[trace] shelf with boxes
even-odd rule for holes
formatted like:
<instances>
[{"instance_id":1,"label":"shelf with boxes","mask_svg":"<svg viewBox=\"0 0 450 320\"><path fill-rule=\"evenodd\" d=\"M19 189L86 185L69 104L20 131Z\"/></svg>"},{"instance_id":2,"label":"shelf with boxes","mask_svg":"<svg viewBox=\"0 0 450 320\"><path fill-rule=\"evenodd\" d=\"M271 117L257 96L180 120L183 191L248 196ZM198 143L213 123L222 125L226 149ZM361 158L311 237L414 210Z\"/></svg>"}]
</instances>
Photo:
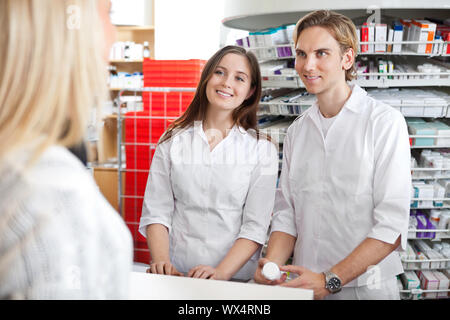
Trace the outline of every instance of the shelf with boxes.
<instances>
[{"instance_id":1,"label":"shelf with boxes","mask_svg":"<svg viewBox=\"0 0 450 320\"><path fill-rule=\"evenodd\" d=\"M383 56L399 55L406 56L437 57L446 57L450 56L450 46L448 46L449 41L381 41L377 42L359 42L359 49L356 54L359 56L370 56L374 55ZM260 64L269 61L273 61L289 59L295 59L295 50L293 41L288 43L257 47L242 46L254 53ZM399 46L404 48L399 51L391 51L388 49L384 51L376 51L371 52L367 51L361 51L361 47L370 45L379 46L381 45L387 48ZM410 49L407 47L415 44L424 45L433 45L433 52L418 52Z\"/></svg>"},{"instance_id":2,"label":"shelf with boxes","mask_svg":"<svg viewBox=\"0 0 450 320\"><path fill-rule=\"evenodd\" d=\"M421 28L417 27L414 23L424 26L424 20L402 20L394 23L388 34L387 24L371 24L359 27L358 32L360 42L359 46L358 59L356 63L358 77L356 83L363 87L380 87L378 88L417 86L450 86L450 72L449 65L444 62L427 60L423 60L424 57L445 57L450 55L450 48L447 43L450 38L450 27L429 23L435 27L426 29L427 38L421 37ZM285 87L294 88L303 87L302 83L296 74L294 68L295 50L291 41L294 24L257 32L250 32L248 37L237 40L237 44L242 46L255 53L260 62L262 71L264 87ZM361 33L361 28L369 30L372 38L364 39L365 32ZM395 32L396 38L392 37ZM422 57L413 57L413 55ZM445 41L440 38L444 37Z\"/></svg>"},{"instance_id":3,"label":"shelf with boxes","mask_svg":"<svg viewBox=\"0 0 450 320\"><path fill-rule=\"evenodd\" d=\"M423 209L418 209L412 210L409 219L409 224L408 239L428 239L434 242L450 238L450 210L448 210L449 204L447 203L439 208L435 207L429 210ZM442 245L448 246L443 241Z\"/></svg>"},{"instance_id":4,"label":"shelf with boxes","mask_svg":"<svg viewBox=\"0 0 450 320\"><path fill-rule=\"evenodd\" d=\"M450 40L450 26L443 24L443 20L428 18L428 20L418 19L393 19L389 17L383 17L384 23L379 22L375 23L367 21L357 26L357 36L360 42L358 49L360 55L373 54L391 54L435 56L450 55L450 47L447 45ZM248 37L237 40L237 44L253 51L258 58L264 60L290 57L294 57L294 50L292 41L292 37L295 26L294 24L287 24L274 28L268 28L264 30L254 32L250 32Z\"/></svg>"},{"instance_id":5,"label":"shelf with boxes","mask_svg":"<svg viewBox=\"0 0 450 320\"><path fill-rule=\"evenodd\" d=\"M150 58L154 58L154 32L155 30L153 26L117 26L117 40L113 45L110 51L109 61L112 66L109 83L112 94L117 94L117 92L124 88L143 88L143 75L142 64L144 59Z\"/></svg>"},{"instance_id":6,"label":"shelf with boxes","mask_svg":"<svg viewBox=\"0 0 450 320\"><path fill-rule=\"evenodd\" d=\"M403 299L425 299L448 298L450 271L450 244L446 242L429 242L432 240L423 240L430 235L425 231L433 231L436 235L438 230L417 230L417 240L408 240L406 251L400 253L403 267L405 271L399 278L399 287Z\"/></svg>"},{"instance_id":7,"label":"shelf with boxes","mask_svg":"<svg viewBox=\"0 0 450 320\"><path fill-rule=\"evenodd\" d=\"M441 90L427 90L406 88L376 89L367 88L368 94L376 99L384 102L397 109L406 117L438 118L439 117L450 117L449 103L447 94ZM308 93L303 89L293 88L284 88L282 89L268 89L264 90L263 95L258 114L260 116L279 115L287 117L297 117L309 108L315 100L315 96Z\"/></svg>"}]
</instances>

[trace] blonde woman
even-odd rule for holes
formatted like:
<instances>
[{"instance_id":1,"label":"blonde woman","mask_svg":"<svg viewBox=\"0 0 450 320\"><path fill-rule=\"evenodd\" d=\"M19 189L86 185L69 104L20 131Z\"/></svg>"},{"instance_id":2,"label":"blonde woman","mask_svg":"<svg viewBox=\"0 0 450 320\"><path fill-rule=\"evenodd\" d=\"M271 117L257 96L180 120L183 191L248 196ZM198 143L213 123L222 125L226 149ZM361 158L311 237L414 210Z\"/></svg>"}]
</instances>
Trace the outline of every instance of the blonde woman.
<instances>
[{"instance_id":1,"label":"blonde woman","mask_svg":"<svg viewBox=\"0 0 450 320\"><path fill-rule=\"evenodd\" d=\"M100 105L105 92L106 59L114 36L114 30L109 20L109 0L1 0L0 6L0 155L0 299L118 299L127 297L129 274L132 262L132 250L131 237L120 217L101 195L93 180L81 163L65 147L77 144L82 139L91 107Z\"/></svg>"}]
</instances>

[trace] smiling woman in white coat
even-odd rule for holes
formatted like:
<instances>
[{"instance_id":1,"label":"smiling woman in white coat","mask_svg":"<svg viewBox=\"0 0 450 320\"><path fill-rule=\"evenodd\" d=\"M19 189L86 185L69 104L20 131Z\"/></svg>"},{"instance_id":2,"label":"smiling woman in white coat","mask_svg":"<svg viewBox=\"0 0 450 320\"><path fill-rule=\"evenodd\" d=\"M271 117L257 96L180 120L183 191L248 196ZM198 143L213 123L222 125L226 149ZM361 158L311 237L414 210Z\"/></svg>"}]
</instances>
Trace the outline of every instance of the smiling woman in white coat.
<instances>
[{"instance_id":1,"label":"smiling woman in white coat","mask_svg":"<svg viewBox=\"0 0 450 320\"><path fill-rule=\"evenodd\" d=\"M256 269L262 246L265 242L273 208L278 170L278 151L274 144L257 130L257 109L261 94L260 70L255 56L244 49L234 46L227 46L218 51L207 63L203 71L194 99L184 114L176 120L160 139L151 166L145 194L139 230L147 239L152 260L148 272L161 274L182 275L197 278L246 281L251 279Z\"/></svg>"}]
</instances>

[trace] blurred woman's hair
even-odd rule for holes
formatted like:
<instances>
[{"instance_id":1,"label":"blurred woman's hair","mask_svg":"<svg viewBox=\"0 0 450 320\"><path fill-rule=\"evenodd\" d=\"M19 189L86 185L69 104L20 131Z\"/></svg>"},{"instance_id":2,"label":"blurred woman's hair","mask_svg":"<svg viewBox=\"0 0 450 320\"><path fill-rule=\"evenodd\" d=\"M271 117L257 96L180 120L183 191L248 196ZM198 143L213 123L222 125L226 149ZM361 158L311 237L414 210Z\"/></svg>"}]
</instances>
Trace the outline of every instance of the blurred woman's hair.
<instances>
[{"instance_id":1,"label":"blurred woman's hair","mask_svg":"<svg viewBox=\"0 0 450 320\"><path fill-rule=\"evenodd\" d=\"M103 56L103 37L102 26L99 20L97 0L1 0L0 6L0 169L8 162L12 162L16 151L27 150L29 157L26 165L30 166L48 146L55 144L66 146L71 146L80 142L85 132L92 108L101 106L106 96L106 62Z\"/></svg>"}]
</instances>

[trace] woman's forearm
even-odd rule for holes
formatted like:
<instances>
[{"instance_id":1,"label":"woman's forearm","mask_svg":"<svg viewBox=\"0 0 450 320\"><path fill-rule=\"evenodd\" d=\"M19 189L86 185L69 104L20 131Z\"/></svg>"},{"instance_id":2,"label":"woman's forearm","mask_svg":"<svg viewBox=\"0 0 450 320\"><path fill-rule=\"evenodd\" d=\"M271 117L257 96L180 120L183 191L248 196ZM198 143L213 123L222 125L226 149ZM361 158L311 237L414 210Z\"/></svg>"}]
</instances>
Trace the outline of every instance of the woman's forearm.
<instances>
[{"instance_id":1,"label":"woman's forearm","mask_svg":"<svg viewBox=\"0 0 450 320\"><path fill-rule=\"evenodd\" d=\"M147 238L147 242L151 256L152 262L159 262L163 261L168 262L170 261L169 250L169 233L167 227L161 224L152 224L147 226L146 230Z\"/></svg>"},{"instance_id":2,"label":"woman's forearm","mask_svg":"<svg viewBox=\"0 0 450 320\"><path fill-rule=\"evenodd\" d=\"M261 245L253 241L243 238L238 238L230 249L225 257L219 264L216 268L219 273L224 279L228 280L232 278L234 274L238 272L253 255L259 248Z\"/></svg>"},{"instance_id":3,"label":"woman's forearm","mask_svg":"<svg viewBox=\"0 0 450 320\"><path fill-rule=\"evenodd\" d=\"M271 234L269 240L267 250L265 258L280 265L284 265L291 255L295 246L296 238L289 234L282 232L276 231Z\"/></svg>"}]
</instances>

